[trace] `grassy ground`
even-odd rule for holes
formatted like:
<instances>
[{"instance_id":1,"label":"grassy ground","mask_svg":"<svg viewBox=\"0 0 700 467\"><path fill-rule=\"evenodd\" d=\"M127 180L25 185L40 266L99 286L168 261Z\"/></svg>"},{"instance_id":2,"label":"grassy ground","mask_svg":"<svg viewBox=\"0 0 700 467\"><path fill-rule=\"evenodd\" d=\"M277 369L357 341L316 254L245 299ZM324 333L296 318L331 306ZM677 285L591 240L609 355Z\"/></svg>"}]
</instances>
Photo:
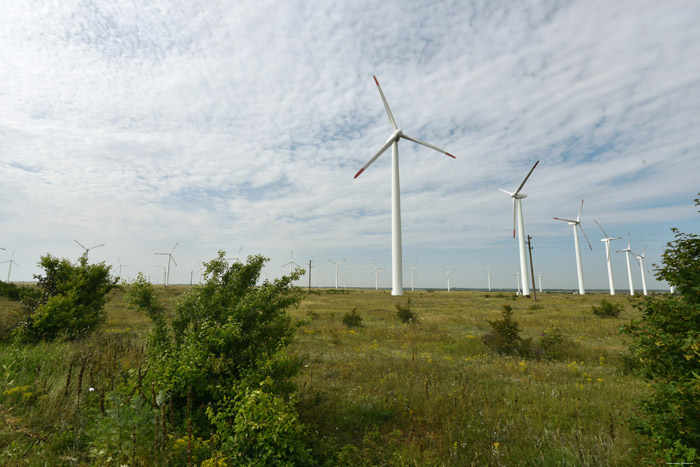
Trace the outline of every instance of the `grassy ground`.
<instances>
[{"instance_id":1,"label":"grassy ground","mask_svg":"<svg viewBox=\"0 0 700 467\"><path fill-rule=\"evenodd\" d=\"M298 406L318 457L353 465L635 465L636 439L625 426L637 400L645 394L646 383L622 370L626 344L617 327L637 316L627 296L538 294L538 303L509 293L409 291L403 298L392 297L388 291L351 290L344 293L326 290L311 293L291 315L301 323L292 352L304 359L304 366L296 381ZM0 461L3 465L86 465L80 430L61 430L61 426L80 427L78 406L84 398L92 397L88 388L109 389L139 371L144 359L143 346L149 324L147 318L125 308L122 291L113 291L101 333L81 343L53 343L21 348L6 344L0 347ZM555 359L503 357L490 351L480 338L491 329L487 321L500 319L503 304L510 304L525 336L538 343L542 333L557 331L568 340ZM598 318L590 309L603 298L626 305L619 318ZM397 319L395 306L409 299L419 322L405 325ZM21 316L18 305L0 298L0 325ZM187 289L186 285L160 288L162 301L172 310L173 301ZM347 328L341 318L355 307L362 317L362 327ZM124 449L130 449L127 435Z\"/></svg>"}]
</instances>

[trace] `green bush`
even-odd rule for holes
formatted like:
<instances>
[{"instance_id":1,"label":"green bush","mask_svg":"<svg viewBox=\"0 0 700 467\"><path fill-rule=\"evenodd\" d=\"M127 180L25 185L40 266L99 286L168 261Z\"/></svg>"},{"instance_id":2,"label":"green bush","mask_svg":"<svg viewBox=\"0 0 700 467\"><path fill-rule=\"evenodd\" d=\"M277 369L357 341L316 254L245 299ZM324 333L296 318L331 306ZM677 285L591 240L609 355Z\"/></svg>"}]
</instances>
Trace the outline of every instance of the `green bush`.
<instances>
[{"instance_id":1,"label":"green bush","mask_svg":"<svg viewBox=\"0 0 700 467\"><path fill-rule=\"evenodd\" d=\"M83 336L92 331L97 325L105 320L104 306L107 294L116 286L116 282L109 274L111 267L104 264L89 264L83 255L75 265L67 259L59 259L48 254L41 258L39 265L45 270L45 276L33 276L38 280L36 292L24 297L22 304L26 314L26 319L17 333L21 339L31 341L52 340L58 337L73 339Z\"/></svg>"},{"instance_id":2,"label":"green bush","mask_svg":"<svg viewBox=\"0 0 700 467\"><path fill-rule=\"evenodd\" d=\"M601 317L618 317L624 309L624 305L620 303L611 303L604 299L602 299L599 306L592 305L591 309L594 314Z\"/></svg>"},{"instance_id":3,"label":"green bush","mask_svg":"<svg viewBox=\"0 0 700 467\"><path fill-rule=\"evenodd\" d=\"M342 319L343 324L350 328L355 327L362 327L362 318L358 312L356 306L352 311L345 314Z\"/></svg>"},{"instance_id":4,"label":"green bush","mask_svg":"<svg viewBox=\"0 0 700 467\"><path fill-rule=\"evenodd\" d=\"M409 297L404 305L400 304L400 303L395 305L397 317L401 322L408 324L413 323L417 323L418 321L417 317L411 308L411 300Z\"/></svg>"},{"instance_id":5,"label":"green bush","mask_svg":"<svg viewBox=\"0 0 700 467\"><path fill-rule=\"evenodd\" d=\"M488 322L492 328L490 332L484 335L482 339L485 345L494 351L500 354L524 356L528 356L531 352L532 346L531 339L523 339L520 335L521 330L518 323L512 317L512 307L507 304L503 306L502 319Z\"/></svg>"},{"instance_id":6,"label":"green bush","mask_svg":"<svg viewBox=\"0 0 700 467\"><path fill-rule=\"evenodd\" d=\"M567 357L573 347L575 347L575 343L559 332L559 331L555 329L550 331L543 331L540 337L539 341L542 357L552 360L560 360Z\"/></svg>"}]
</instances>

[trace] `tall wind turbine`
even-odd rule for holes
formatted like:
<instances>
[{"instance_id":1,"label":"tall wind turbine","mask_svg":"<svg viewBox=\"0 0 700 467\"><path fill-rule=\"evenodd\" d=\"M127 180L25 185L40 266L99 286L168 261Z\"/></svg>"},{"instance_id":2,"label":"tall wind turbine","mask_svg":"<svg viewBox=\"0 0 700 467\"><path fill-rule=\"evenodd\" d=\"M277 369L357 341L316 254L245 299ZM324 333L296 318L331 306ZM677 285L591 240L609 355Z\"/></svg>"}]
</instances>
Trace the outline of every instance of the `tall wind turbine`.
<instances>
[{"instance_id":1,"label":"tall wind turbine","mask_svg":"<svg viewBox=\"0 0 700 467\"><path fill-rule=\"evenodd\" d=\"M645 275L645 266L644 262L646 251L646 245L643 252L641 255L635 253L631 253L636 257L635 259L640 266L641 277L642 281L643 293L646 297L647 291ZM8 280L9 282L9 277Z\"/></svg>"},{"instance_id":2,"label":"tall wind turbine","mask_svg":"<svg viewBox=\"0 0 700 467\"><path fill-rule=\"evenodd\" d=\"M335 264L335 289L338 289L338 266L346 261L347 260L344 260L340 262L336 262L329 259L329 262Z\"/></svg>"},{"instance_id":3,"label":"tall wind turbine","mask_svg":"<svg viewBox=\"0 0 700 467\"><path fill-rule=\"evenodd\" d=\"M621 237L611 237L607 234L599 223L594 218L594 221L598 226L603 233L605 237L600 241L605 242L607 267L609 278L610 295L615 295L614 281L613 276L611 263L610 250L610 243L612 240L621 239Z\"/></svg>"},{"instance_id":4,"label":"tall wind turbine","mask_svg":"<svg viewBox=\"0 0 700 467\"><path fill-rule=\"evenodd\" d=\"M298 268L299 266L298 264L294 262L293 257L293 250L291 250L291 258L290 262L283 264L282 267L289 265L290 272L290 276L293 272L293 267L295 264Z\"/></svg>"},{"instance_id":5,"label":"tall wind turbine","mask_svg":"<svg viewBox=\"0 0 700 467\"><path fill-rule=\"evenodd\" d=\"M415 266L418 264L416 263L415 265L410 268L405 268L405 270L411 271L411 289L413 292L414 288L414 280L417 276L415 273Z\"/></svg>"},{"instance_id":6,"label":"tall wind turbine","mask_svg":"<svg viewBox=\"0 0 700 467\"><path fill-rule=\"evenodd\" d=\"M81 243L74 239L75 243L76 243L82 248L85 250L83 254L83 255L87 261L88 257L88 254L90 250L95 249L106 245L104 244L102 244L91 247L88 248L81 244Z\"/></svg>"},{"instance_id":7,"label":"tall wind turbine","mask_svg":"<svg viewBox=\"0 0 700 467\"><path fill-rule=\"evenodd\" d=\"M177 267L177 264L172 254L177 246L178 246L179 242L176 242L176 243L173 247L169 253L155 253L153 254L160 255L168 255L167 274L165 274L164 273L165 277L164 285L167 287L169 283L170 267L171 260Z\"/></svg>"},{"instance_id":8,"label":"tall wind turbine","mask_svg":"<svg viewBox=\"0 0 700 467\"><path fill-rule=\"evenodd\" d=\"M378 290L378 270L387 270L384 268L378 267L375 260L373 258L374 266L375 264L374 271L374 272L369 275L375 274L375 290Z\"/></svg>"},{"instance_id":9,"label":"tall wind turbine","mask_svg":"<svg viewBox=\"0 0 700 467\"><path fill-rule=\"evenodd\" d=\"M391 146L392 148L392 295L398 296L403 295L402 272L403 272L402 259L401 223L400 200L399 163L398 141L402 138L409 140L427 147L453 158L456 157L444 150L430 144L404 134L398 127L384 95L375 75L374 79L377 86L391 125L395 129L386 142L381 148L356 174L355 179Z\"/></svg>"},{"instance_id":10,"label":"tall wind turbine","mask_svg":"<svg viewBox=\"0 0 700 467\"><path fill-rule=\"evenodd\" d=\"M13 264L19 267L19 263L18 265L13 259L15 254L15 251L13 251L10 259L2 262L0 264L9 263L8 270L7 280L8 284L10 282L10 278L11 270Z\"/></svg>"},{"instance_id":11,"label":"tall wind turbine","mask_svg":"<svg viewBox=\"0 0 700 467\"><path fill-rule=\"evenodd\" d=\"M526 194L520 192L539 162L538 160L527 175L515 192L509 192L500 188L499 189L513 198L513 238L516 238L516 223L519 243L520 273L523 295L530 295L530 290L528 282L527 264L524 227L522 208L522 199L527 198Z\"/></svg>"},{"instance_id":12,"label":"tall wind turbine","mask_svg":"<svg viewBox=\"0 0 700 467\"><path fill-rule=\"evenodd\" d=\"M491 278L492 270L488 270L490 271L481 271L487 274L488 288L489 291L491 291Z\"/></svg>"},{"instance_id":13,"label":"tall wind turbine","mask_svg":"<svg viewBox=\"0 0 700 467\"><path fill-rule=\"evenodd\" d=\"M634 291L632 275L630 262L631 246L631 237L628 232L628 247L625 249L615 251L618 253L622 252L626 253L626 257L628 274L629 285L630 295L632 296L634 295Z\"/></svg>"},{"instance_id":14,"label":"tall wind turbine","mask_svg":"<svg viewBox=\"0 0 700 467\"><path fill-rule=\"evenodd\" d=\"M578 229L580 229L589 245L589 247L592 251L592 247L581 225L581 221L580 221L583 205L583 199L576 220L567 219L555 217L553 219L567 222L569 225L573 226L574 239L577 270L579 290L579 294L584 295L585 293L582 265L579 242Z\"/></svg>"},{"instance_id":15,"label":"tall wind turbine","mask_svg":"<svg viewBox=\"0 0 700 467\"><path fill-rule=\"evenodd\" d=\"M443 266L443 267L445 270L447 277L447 289L449 293L451 291L450 282L450 273L456 271L453 269L448 269Z\"/></svg>"}]
</instances>

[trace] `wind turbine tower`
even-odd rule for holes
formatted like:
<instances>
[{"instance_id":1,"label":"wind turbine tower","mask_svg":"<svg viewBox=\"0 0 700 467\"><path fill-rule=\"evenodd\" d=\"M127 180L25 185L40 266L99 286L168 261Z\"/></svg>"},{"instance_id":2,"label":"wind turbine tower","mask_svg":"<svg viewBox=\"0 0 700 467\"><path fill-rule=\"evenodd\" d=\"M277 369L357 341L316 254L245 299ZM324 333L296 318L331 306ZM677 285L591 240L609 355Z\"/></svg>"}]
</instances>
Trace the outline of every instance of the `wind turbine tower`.
<instances>
[{"instance_id":1,"label":"wind turbine tower","mask_svg":"<svg viewBox=\"0 0 700 467\"><path fill-rule=\"evenodd\" d=\"M167 287L169 283L170 267L171 260L177 267L177 264L172 254L177 246L178 246L179 242L176 242L176 243L173 247L169 253L153 253L156 255L168 255L167 273L164 273L164 285Z\"/></svg>"},{"instance_id":2,"label":"wind turbine tower","mask_svg":"<svg viewBox=\"0 0 700 467\"><path fill-rule=\"evenodd\" d=\"M119 258L118 257L119 271L118 276L121 280L122 272L122 268L126 268L131 266L125 265L124 265L121 263Z\"/></svg>"},{"instance_id":3,"label":"wind turbine tower","mask_svg":"<svg viewBox=\"0 0 700 467\"><path fill-rule=\"evenodd\" d=\"M13 259L15 254L15 251L13 251L10 259L2 262L0 264L9 263L8 268L7 282L9 283L10 282L10 278L11 270L13 264L19 267L19 263L18 265Z\"/></svg>"},{"instance_id":4,"label":"wind turbine tower","mask_svg":"<svg viewBox=\"0 0 700 467\"><path fill-rule=\"evenodd\" d=\"M414 288L414 280L417 276L415 273L415 266L418 264L416 263L415 265L410 268L405 268L405 270L411 271L411 289L413 292Z\"/></svg>"},{"instance_id":5,"label":"wind turbine tower","mask_svg":"<svg viewBox=\"0 0 700 467\"><path fill-rule=\"evenodd\" d=\"M521 277L522 291L523 295L530 295L530 290L528 282L527 262L525 241L524 224L522 209L522 200L528 196L520 192L532 173L539 163L539 159L527 175L515 192L509 192L500 188L499 189L513 198L513 238L516 239L516 223L519 243L520 271L519 277Z\"/></svg>"},{"instance_id":6,"label":"wind turbine tower","mask_svg":"<svg viewBox=\"0 0 700 467\"><path fill-rule=\"evenodd\" d=\"M538 273L537 279L538 277L539 292L542 293L542 274L540 273Z\"/></svg>"},{"instance_id":7,"label":"wind turbine tower","mask_svg":"<svg viewBox=\"0 0 700 467\"><path fill-rule=\"evenodd\" d=\"M88 248L81 244L81 243L74 239L75 243L76 243L82 248L85 250L83 254L83 255L87 261L88 257L88 254L90 250L95 249L106 245L104 244L102 244L91 247Z\"/></svg>"},{"instance_id":8,"label":"wind turbine tower","mask_svg":"<svg viewBox=\"0 0 700 467\"><path fill-rule=\"evenodd\" d=\"M491 278L492 270L488 270L490 271L481 271L487 274L488 288L489 291L491 291Z\"/></svg>"},{"instance_id":9,"label":"wind turbine tower","mask_svg":"<svg viewBox=\"0 0 700 467\"><path fill-rule=\"evenodd\" d=\"M626 258L628 275L630 295L632 296L634 295L634 291L632 275L630 260L631 248L631 237L628 232L628 247L624 249L615 251L618 253L622 252L626 253Z\"/></svg>"},{"instance_id":10,"label":"wind turbine tower","mask_svg":"<svg viewBox=\"0 0 700 467\"><path fill-rule=\"evenodd\" d=\"M521 274L519 270L516 274L513 274L516 276L517 286L517 294L520 295L521 293L521 279L520 281Z\"/></svg>"},{"instance_id":11,"label":"wind turbine tower","mask_svg":"<svg viewBox=\"0 0 700 467\"><path fill-rule=\"evenodd\" d=\"M373 273L375 276L375 290L378 290L378 270L387 270L384 268L378 267L375 260L373 258L374 266L375 264L374 272L370 274L372 275Z\"/></svg>"},{"instance_id":12,"label":"wind turbine tower","mask_svg":"<svg viewBox=\"0 0 700 467\"><path fill-rule=\"evenodd\" d=\"M347 260L344 260L340 262L336 262L329 259L329 262L335 264L335 289L338 289L338 266L346 261Z\"/></svg>"},{"instance_id":13,"label":"wind turbine tower","mask_svg":"<svg viewBox=\"0 0 700 467\"><path fill-rule=\"evenodd\" d=\"M291 250L291 258L290 262L283 264L282 267L289 265L290 272L290 276L293 272L293 267L295 264L298 268L299 266L299 265L293 261L293 250Z\"/></svg>"},{"instance_id":14,"label":"wind turbine tower","mask_svg":"<svg viewBox=\"0 0 700 467\"><path fill-rule=\"evenodd\" d=\"M451 291L450 282L450 273L456 271L453 269L448 269L443 266L443 267L445 270L447 277L447 289L449 293Z\"/></svg>"},{"instance_id":15,"label":"wind turbine tower","mask_svg":"<svg viewBox=\"0 0 700 467\"><path fill-rule=\"evenodd\" d=\"M647 289L645 275L645 266L644 262L646 251L646 246L642 254L642 255L637 254L635 253L631 253L637 258L635 258L640 266L641 277L642 281L643 293L646 297L647 293Z\"/></svg>"},{"instance_id":16,"label":"wind turbine tower","mask_svg":"<svg viewBox=\"0 0 700 467\"><path fill-rule=\"evenodd\" d=\"M454 158L456 157L444 150L430 144L404 134L398 127L384 95L375 75L374 79L377 86L391 125L394 130L387 141L381 148L356 174L355 179L391 146L392 148L392 295L399 296L403 295L402 271L403 273L402 258L400 196L399 167L399 158L398 143L401 138L420 144L450 157Z\"/></svg>"},{"instance_id":17,"label":"wind turbine tower","mask_svg":"<svg viewBox=\"0 0 700 467\"><path fill-rule=\"evenodd\" d=\"M594 221L598 226L603 233L605 237L601 241L605 243L606 253L606 257L607 267L609 279L610 295L615 295L615 291L614 282L611 263L610 250L610 243L612 240L621 239L621 237L611 237L607 234L599 223L594 218Z\"/></svg>"},{"instance_id":18,"label":"wind turbine tower","mask_svg":"<svg viewBox=\"0 0 700 467\"><path fill-rule=\"evenodd\" d=\"M573 227L575 250L579 290L579 294L584 295L585 291L583 273L578 232L578 229L580 229L589 245L589 247L592 251L592 247L581 225L581 221L580 221L583 205L583 199L576 220L567 219L555 217L552 219L564 221Z\"/></svg>"}]
</instances>

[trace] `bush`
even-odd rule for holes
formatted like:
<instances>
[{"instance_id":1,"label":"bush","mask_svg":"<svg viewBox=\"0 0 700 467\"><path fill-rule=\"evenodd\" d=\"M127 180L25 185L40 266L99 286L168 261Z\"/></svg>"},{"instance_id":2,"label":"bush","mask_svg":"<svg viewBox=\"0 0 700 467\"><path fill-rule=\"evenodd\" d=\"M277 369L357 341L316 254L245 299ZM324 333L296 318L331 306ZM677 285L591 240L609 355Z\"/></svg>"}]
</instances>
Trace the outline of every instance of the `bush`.
<instances>
[{"instance_id":1,"label":"bush","mask_svg":"<svg viewBox=\"0 0 700 467\"><path fill-rule=\"evenodd\" d=\"M350 328L355 327L362 327L362 318L357 311L356 306L352 311L345 314L342 319L343 324Z\"/></svg>"},{"instance_id":2,"label":"bush","mask_svg":"<svg viewBox=\"0 0 700 467\"><path fill-rule=\"evenodd\" d=\"M95 326L105 320L104 307L107 295L116 285L116 281L109 276L110 267L103 264L89 264L83 255L75 265L66 259L59 259L48 255L42 257L39 265L46 271L44 276L34 276L38 281L36 291L25 296L22 302L26 315L26 319L19 331L19 335L22 339L31 341L50 340L63 336L73 340L94 330Z\"/></svg>"},{"instance_id":3,"label":"bush","mask_svg":"<svg viewBox=\"0 0 700 467\"><path fill-rule=\"evenodd\" d=\"M543 331L539 340L542 356L547 359L554 360L559 360L565 358L567 353L575 345L572 341L555 329L551 331Z\"/></svg>"},{"instance_id":4,"label":"bush","mask_svg":"<svg viewBox=\"0 0 700 467\"><path fill-rule=\"evenodd\" d=\"M523 339L520 335L521 330L518 323L512 319L512 307L507 304L503 306L502 319L488 322L493 329L482 337L483 341L486 346L500 354L526 356L530 355L532 347L530 339Z\"/></svg>"},{"instance_id":5,"label":"bush","mask_svg":"<svg viewBox=\"0 0 700 467\"><path fill-rule=\"evenodd\" d=\"M418 323L417 317L411 308L411 300L412 299L408 298L405 304L397 304L395 306L398 319L402 322L407 324L414 323Z\"/></svg>"},{"instance_id":6,"label":"bush","mask_svg":"<svg viewBox=\"0 0 700 467\"><path fill-rule=\"evenodd\" d=\"M618 317L624 309L623 304L619 303L611 303L604 299L602 299L599 306L592 305L591 309L594 314L601 317Z\"/></svg>"}]
</instances>

